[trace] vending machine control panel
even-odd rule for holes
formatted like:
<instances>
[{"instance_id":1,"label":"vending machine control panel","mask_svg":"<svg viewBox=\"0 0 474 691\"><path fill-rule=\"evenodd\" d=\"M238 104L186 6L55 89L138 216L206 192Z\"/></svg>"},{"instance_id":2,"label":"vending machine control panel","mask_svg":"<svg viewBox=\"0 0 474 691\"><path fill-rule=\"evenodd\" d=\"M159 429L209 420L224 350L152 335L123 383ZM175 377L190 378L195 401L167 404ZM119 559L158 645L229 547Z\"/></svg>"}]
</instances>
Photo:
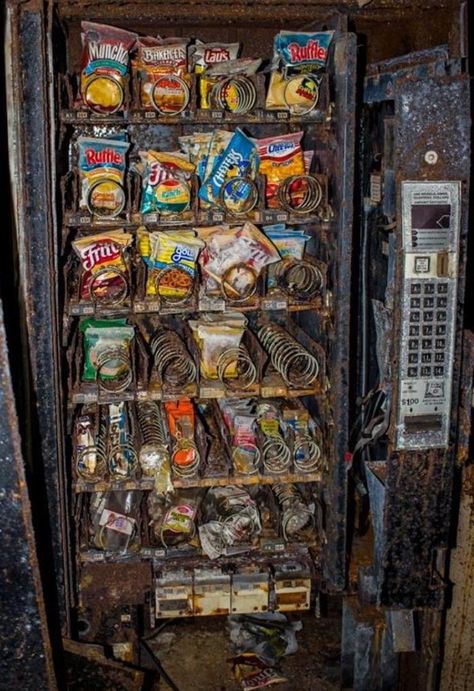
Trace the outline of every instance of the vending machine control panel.
<instances>
[{"instance_id":1,"label":"vending machine control panel","mask_svg":"<svg viewBox=\"0 0 474 691\"><path fill-rule=\"evenodd\" d=\"M424 182L402 182L401 197L402 213L403 290L401 300L401 326L399 350L399 383L396 438L396 449L414 449L446 447L448 442L451 407L452 377L456 323L457 285L459 257L460 208L461 183L456 181Z\"/></svg>"}]
</instances>

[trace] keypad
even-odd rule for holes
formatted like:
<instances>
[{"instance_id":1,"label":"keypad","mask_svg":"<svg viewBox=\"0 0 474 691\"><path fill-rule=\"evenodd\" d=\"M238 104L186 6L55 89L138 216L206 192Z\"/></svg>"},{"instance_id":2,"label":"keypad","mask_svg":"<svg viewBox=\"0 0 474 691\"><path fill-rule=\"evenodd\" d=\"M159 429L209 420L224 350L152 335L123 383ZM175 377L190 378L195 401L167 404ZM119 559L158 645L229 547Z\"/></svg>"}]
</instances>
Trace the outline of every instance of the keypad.
<instances>
[{"instance_id":1,"label":"keypad","mask_svg":"<svg viewBox=\"0 0 474 691\"><path fill-rule=\"evenodd\" d=\"M406 375L410 378L444 376L444 370L446 341L444 337L447 332L446 323L447 319L448 293L448 282L441 282L425 281L411 283L410 289L407 364Z\"/></svg>"}]
</instances>

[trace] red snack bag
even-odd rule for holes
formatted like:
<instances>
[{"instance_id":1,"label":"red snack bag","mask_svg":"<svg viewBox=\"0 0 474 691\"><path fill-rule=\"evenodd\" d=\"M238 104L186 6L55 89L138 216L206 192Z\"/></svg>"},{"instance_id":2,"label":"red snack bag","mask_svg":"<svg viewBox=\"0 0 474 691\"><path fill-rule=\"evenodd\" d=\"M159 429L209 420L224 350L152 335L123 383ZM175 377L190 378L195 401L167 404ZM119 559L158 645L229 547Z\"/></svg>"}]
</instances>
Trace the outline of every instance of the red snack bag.
<instances>
[{"instance_id":1,"label":"red snack bag","mask_svg":"<svg viewBox=\"0 0 474 691\"><path fill-rule=\"evenodd\" d=\"M303 131L282 135L257 140L257 145L259 157L259 173L266 176L266 194L267 206L271 208L278 205L276 196L279 185L287 178L294 175L303 175L305 171L305 161L301 145Z\"/></svg>"},{"instance_id":2,"label":"red snack bag","mask_svg":"<svg viewBox=\"0 0 474 691\"><path fill-rule=\"evenodd\" d=\"M130 51L137 38L136 34L117 28L106 25L88 22L82 22L81 26L82 30L81 38L83 47L80 80L80 90L82 102L95 112L103 114L110 114L123 109L125 79L128 69Z\"/></svg>"}]
</instances>

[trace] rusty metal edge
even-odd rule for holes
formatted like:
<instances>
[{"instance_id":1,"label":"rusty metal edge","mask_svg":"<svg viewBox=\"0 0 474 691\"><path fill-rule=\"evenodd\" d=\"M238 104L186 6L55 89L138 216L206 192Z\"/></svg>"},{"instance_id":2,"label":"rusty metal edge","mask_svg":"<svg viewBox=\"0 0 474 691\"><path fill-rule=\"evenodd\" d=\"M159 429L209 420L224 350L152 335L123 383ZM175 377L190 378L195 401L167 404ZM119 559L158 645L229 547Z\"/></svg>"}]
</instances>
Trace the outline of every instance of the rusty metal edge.
<instances>
[{"instance_id":1,"label":"rusty metal edge","mask_svg":"<svg viewBox=\"0 0 474 691\"><path fill-rule=\"evenodd\" d=\"M26 331L35 400L35 412L41 443L35 459L35 471L42 479L47 496L48 524L44 529L51 535L53 567L56 587L57 603L47 602L57 612L63 633L68 634L70 629L69 612L70 599L68 553L68 523L62 463L61 394L59 379L59 351L55 277L57 273L52 194L51 168L49 164L53 144L48 126L53 122L51 117L46 33L48 22L46 2L39 1L18 5L10 2L7 7L7 20L11 37L10 58L11 66L9 100L9 131L11 186L13 194L13 207L19 255L20 290L26 313Z\"/></svg>"},{"instance_id":2,"label":"rusty metal edge","mask_svg":"<svg viewBox=\"0 0 474 691\"><path fill-rule=\"evenodd\" d=\"M0 663L2 686L11 682L14 688L17 683L28 679L36 685L41 679L47 683L49 690L57 688L37 554L28 492L15 403L10 373L2 304L0 300L0 417L1 421L0 442L1 451L0 464L9 463L8 472L2 472L2 485L0 489L4 507L9 513L2 521L1 539L2 607L2 627L8 629L2 637L2 659ZM22 641L28 646L22 655L16 645ZM21 572L22 577L20 585L17 579ZM9 643L15 646L10 648Z\"/></svg>"}]
</instances>

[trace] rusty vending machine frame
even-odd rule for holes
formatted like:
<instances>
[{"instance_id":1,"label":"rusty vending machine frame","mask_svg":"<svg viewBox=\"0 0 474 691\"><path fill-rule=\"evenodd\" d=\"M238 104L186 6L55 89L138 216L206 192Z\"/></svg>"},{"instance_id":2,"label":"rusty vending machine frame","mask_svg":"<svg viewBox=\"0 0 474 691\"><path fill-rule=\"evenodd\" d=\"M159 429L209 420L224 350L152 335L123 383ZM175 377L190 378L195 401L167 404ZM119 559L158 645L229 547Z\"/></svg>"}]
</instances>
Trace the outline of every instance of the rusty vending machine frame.
<instances>
[{"instance_id":1,"label":"rusty vending machine frame","mask_svg":"<svg viewBox=\"0 0 474 691\"><path fill-rule=\"evenodd\" d=\"M7 12L8 53L11 61L8 67L8 81L10 100L10 130L12 134L12 176L14 189L22 290L27 316L29 349L41 443L40 455L46 479L47 499L54 554L54 569L62 631L65 636L77 635L71 613L78 604L76 555L73 548L73 497L71 493L71 468L67 457L66 430L70 422L64 366L64 344L61 336L67 317L63 312L65 297L61 292L61 242L63 226L57 159L65 157L64 130L75 123L69 112L62 111L59 94L63 85L58 77L59 65L64 69L64 35L61 28L64 17L57 14L58 5L77 22L81 17L81 4L45 2L26 3L9 1ZM331 201L335 215L320 222L336 237L331 264L332 293L325 296L335 319L330 329L320 335L325 340L331 381L328 397L332 412L334 446L331 451L331 467L324 483L325 523L319 584L323 592L342 592L346 584L347 562L346 535L348 426L349 422L349 378L351 270L355 113L356 49L355 35L347 32L347 19L321 7L321 23L336 27L335 58L331 67L334 102L329 103L320 123L330 129L338 148L337 160L329 172ZM141 564L115 564L116 568L130 569L141 583L145 581L144 572L156 555L151 553ZM170 10L164 3L147 10L156 21L167 21ZM308 8L295 6L291 8L293 24L308 19ZM207 18L198 14L187 20L196 24L196 33ZM311 332L317 328L317 320L308 316L304 326ZM118 620L130 622L122 611L119 597L116 610ZM130 596L133 607L137 596L142 603L144 594L136 589ZM251 20L251 7L234 21ZM132 23L135 19L131 2L127 9ZM96 583L98 596L100 589L99 578ZM90 564L91 573L97 565Z\"/></svg>"}]
</instances>

